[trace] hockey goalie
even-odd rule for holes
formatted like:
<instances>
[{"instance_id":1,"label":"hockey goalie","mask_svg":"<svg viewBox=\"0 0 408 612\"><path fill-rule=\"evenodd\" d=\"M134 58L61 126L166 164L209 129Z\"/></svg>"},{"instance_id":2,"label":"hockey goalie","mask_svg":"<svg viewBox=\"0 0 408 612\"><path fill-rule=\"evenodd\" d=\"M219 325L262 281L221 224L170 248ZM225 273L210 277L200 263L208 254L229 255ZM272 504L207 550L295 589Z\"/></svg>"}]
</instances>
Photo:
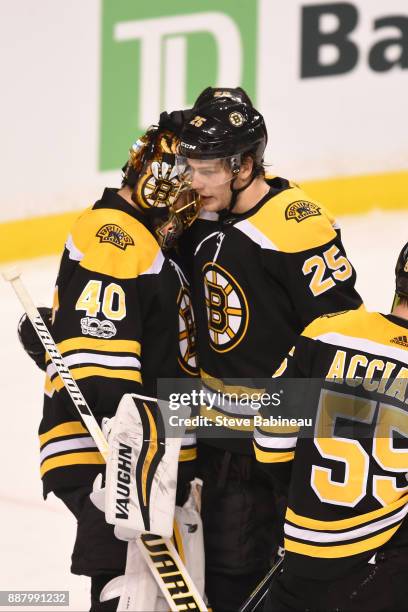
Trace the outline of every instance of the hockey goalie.
<instances>
[{"instance_id":1,"label":"hockey goalie","mask_svg":"<svg viewBox=\"0 0 408 612\"><path fill-rule=\"evenodd\" d=\"M136 410L132 394L157 397L157 381L162 378L175 379L198 374L195 349L194 319L189 299L189 286L176 255L171 250L178 235L197 215L198 203L191 195L185 196L174 166L176 134L168 129L171 121L165 126L153 126L132 146L120 189L106 188L98 201L79 216L66 241L55 286L52 314L47 308L42 313L65 363L92 411L98 424L114 416L124 395L133 402L134 414L147 428L140 439L123 439L117 432L123 415L112 424L112 448L104 493L91 490L96 477L105 473L105 461L74 406L56 367L35 337L27 319L20 322L20 337L27 351L46 372L43 415L40 425L41 474L45 499L51 491L63 501L77 519L77 532L72 558L71 572L91 577L91 612L109 612L117 609L111 593L122 596L121 587L136 584L130 578L136 566L142 568L140 575L148 575L134 544L139 545L141 532L148 538L170 536L172 532L175 496L181 506L185 500L188 484L195 475L195 439L191 436L183 437L180 449L174 440L161 437L153 408ZM136 596L151 597L149 604L121 597L121 604L132 610L154 610L156 593L142 586ZM198 516L181 522L196 525L199 534ZM177 455L178 475L169 468ZM183 544L188 564L188 544ZM151 560L155 553L145 548ZM141 423L134 421L131 432ZM129 473L129 464L137 471Z\"/></svg>"}]
</instances>

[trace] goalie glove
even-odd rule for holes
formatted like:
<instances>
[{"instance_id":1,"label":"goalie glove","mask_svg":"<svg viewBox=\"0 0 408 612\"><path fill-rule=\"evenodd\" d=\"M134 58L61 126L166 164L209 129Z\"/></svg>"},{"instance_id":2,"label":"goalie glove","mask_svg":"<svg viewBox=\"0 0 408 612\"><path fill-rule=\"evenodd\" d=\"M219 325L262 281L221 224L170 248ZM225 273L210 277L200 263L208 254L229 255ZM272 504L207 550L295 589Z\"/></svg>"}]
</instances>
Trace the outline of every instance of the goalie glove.
<instances>
[{"instance_id":1,"label":"goalie glove","mask_svg":"<svg viewBox=\"0 0 408 612\"><path fill-rule=\"evenodd\" d=\"M38 335L28 317L27 313L24 313L20 319L17 332L20 341L26 353L34 360L36 364L41 370L46 371L45 350L42 343L39 338ZM51 326L52 309L47 307L39 307L38 310L49 331Z\"/></svg>"}]
</instances>

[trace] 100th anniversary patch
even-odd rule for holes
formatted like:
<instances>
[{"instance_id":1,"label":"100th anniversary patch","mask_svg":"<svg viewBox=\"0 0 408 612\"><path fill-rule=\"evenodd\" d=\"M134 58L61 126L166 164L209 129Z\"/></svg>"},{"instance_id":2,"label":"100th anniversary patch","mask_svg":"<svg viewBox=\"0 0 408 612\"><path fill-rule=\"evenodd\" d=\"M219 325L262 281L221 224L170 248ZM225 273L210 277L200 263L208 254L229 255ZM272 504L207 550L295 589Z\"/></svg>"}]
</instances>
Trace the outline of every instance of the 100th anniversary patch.
<instances>
[{"instance_id":1,"label":"100th anniversary patch","mask_svg":"<svg viewBox=\"0 0 408 612\"><path fill-rule=\"evenodd\" d=\"M285 218L288 220L294 219L298 222L301 222L309 217L321 215L320 208L317 204L307 201L301 201L295 201L288 205L285 212Z\"/></svg>"},{"instance_id":2,"label":"100th anniversary patch","mask_svg":"<svg viewBox=\"0 0 408 612\"><path fill-rule=\"evenodd\" d=\"M121 249L121 250L125 250L129 246L134 246L134 242L131 236L126 232L119 226L115 224L106 224L100 228L95 236L99 237L101 243L106 242L111 244Z\"/></svg>"}]
</instances>

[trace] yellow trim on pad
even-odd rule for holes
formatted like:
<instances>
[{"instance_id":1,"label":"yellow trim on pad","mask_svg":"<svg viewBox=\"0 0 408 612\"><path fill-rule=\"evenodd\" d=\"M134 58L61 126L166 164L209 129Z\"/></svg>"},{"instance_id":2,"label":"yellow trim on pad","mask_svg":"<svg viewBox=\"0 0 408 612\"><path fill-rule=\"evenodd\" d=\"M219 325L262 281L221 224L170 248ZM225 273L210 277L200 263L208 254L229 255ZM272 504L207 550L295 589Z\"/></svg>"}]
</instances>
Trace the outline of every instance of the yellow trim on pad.
<instances>
[{"instance_id":1,"label":"yellow trim on pad","mask_svg":"<svg viewBox=\"0 0 408 612\"><path fill-rule=\"evenodd\" d=\"M362 213L378 208L385 210L408 209L407 203L408 183L408 171L402 171L379 174L301 181L300 186L307 194L323 204L333 215L354 214ZM73 212L30 218L26 219L0 223L0 261L11 261L61 253L67 236L75 220L82 211L78 210Z\"/></svg>"}]
</instances>

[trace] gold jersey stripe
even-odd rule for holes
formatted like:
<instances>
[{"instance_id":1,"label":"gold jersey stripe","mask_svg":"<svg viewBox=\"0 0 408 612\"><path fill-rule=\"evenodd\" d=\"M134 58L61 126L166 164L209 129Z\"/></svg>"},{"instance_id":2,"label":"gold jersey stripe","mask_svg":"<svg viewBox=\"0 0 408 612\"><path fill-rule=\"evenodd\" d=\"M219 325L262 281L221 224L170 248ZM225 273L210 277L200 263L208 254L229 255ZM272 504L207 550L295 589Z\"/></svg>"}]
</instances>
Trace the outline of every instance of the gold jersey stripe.
<instances>
[{"instance_id":1,"label":"gold jersey stripe","mask_svg":"<svg viewBox=\"0 0 408 612\"><path fill-rule=\"evenodd\" d=\"M176 518L175 517L173 524L173 538L175 546L180 557L183 563L185 563L185 554L184 550L182 537L180 532Z\"/></svg>"},{"instance_id":2,"label":"gold jersey stripe","mask_svg":"<svg viewBox=\"0 0 408 612\"><path fill-rule=\"evenodd\" d=\"M398 500L380 509L376 510L357 516L346 519L342 519L334 521L322 521L302 516L295 513L288 506L286 513L286 519L297 526L322 531L333 531L345 529L369 522L376 519L386 516L408 503L408 494L402 497Z\"/></svg>"},{"instance_id":3,"label":"gold jersey stripe","mask_svg":"<svg viewBox=\"0 0 408 612\"><path fill-rule=\"evenodd\" d=\"M297 435L300 430L300 426L284 425L264 425L257 427L258 431L262 434L263 433L270 434L266 437L274 438L272 437L282 437L282 434L292 434Z\"/></svg>"},{"instance_id":4,"label":"gold jersey stripe","mask_svg":"<svg viewBox=\"0 0 408 612\"><path fill-rule=\"evenodd\" d=\"M39 435L40 445L41 447L45 444L50 440L56 438L70 435L85 434L89 434L88 430L86 429L80 421L72 421L63 423L56 426L44 433Z\"/></svg>"},{"instance_id":5,"label":"gold jersey stripe","mask_svg":"<svg viewBox=\"0 0 408 612\"><path fill-rule=\"evenodd\" d=\"M185 462L189 461L194 460L197 458L197 448L193 448L189 449L181 449L180 451L179 458L179 462Z\"/></svg>"},{"instance_id":6,"label":"gold jersey stripe","mask_svg":"<svg viewBox=\"0 0 408 612\"><path fill-rule=\"evenodd\" d=\"M253 424L249 425L240 424L239 421L242 420L253 420L253 416L249 415L226 414L218 411L212 408L202 405L200 408L200 416L207 416L212 422L216 423L215 418L219 416L226 420L230 419L238 422L238 425L230 424L226 425L223 429L229 429L239 431L245 431L252 432L254 428ZM218 427L220 425L214 425Z\"/></svg>"},{"instance_id":7,"label":"gold jersey stripe","mask_svg":"<svg viewBox=\"0 0 408 612\"><path fill-rule=\"evenodd\" d=\"M141 351L141 346L139 342L133 340L101 339L86 338L82 336L65 340L57 344L57 346L61 354L76 350L94 350L104 352L112 352L119 353L123 352L135 354L140 357ZM47 364L50 360L49 354L47 355Z\"/></svg>"},{"instance_id":8,"label":"gold jersey stripe","mask_svg":"<svg viewBox=\"0 0 408 612\"><path fill-rule=\"evenodd\" d=\"M129 380L141 383L141 375L140 371L120 369L110 369L102 367L90 366L85 367L80 367L71 370L71 375L75 380L79 380L93 376L99 376L109 378L115 378ZM59 375L53 380L53 384L57 391L59 391L65 386Z\"/></svg>"},{"instance_id":9,"label":"gold jersey stripe","mask_svg":"<svg viewBox=\"0 0 408 612\"><path fill-rule=\"evenodd\" d=\"M364 350L364 343L368 341L375 342L381 345L403 348L391 342L393 335L397 336L400 332L400 326L387 319L378 313L372 312L367 312L363 306L357 309L338 314L329 318L324 316L317 318L303 331L302 335L314 339L318 339L326 334L338 334L345 337L350 337L361 341L361 350ZM341 343L337 348L342 348ZM383 356L382 359L387 360Z\"/></svg>"},{"instance_id":10,"label":"gold jersey stripe","mask_svg":"<svg viewBox=\"0 0 408 612\"><path fill-rule=\"evenodd\" d=\"M262 463L279 463L286 462L290 461L294 459L294 451L276 452L269 452L262 450L254 444L255 455L257 460Z\"/></svg>"},{"instance_id":11,"label":"gold jersey stripe","mask_svg":"<svg viewBox=\"0 0 408 612\"><path fill-rule=\"evenodd\" d=\"M347 544L332 546L317 546L309 544L304 544L285 538L285 550L295 553L318 558L341 558L350 556L378 548L387 542L397 530L400 524L382 533L358 542Z\"/></svg>"},{"instance_id":12,"label":"gold jersey stripe","mask_svg":"<svg viewBox=\"0 0 408 612\"><path fill-rule=\"evenodd\" d=\"M72 453L46 459L41 466L40 471L42 477L50 470L63 467L75 465L100 465L105 464L105 461L99 452L79 452L77 453Z\"/></svg>"},{"instance_id":13,"label":"gold jersey stripe","mask_svg":"<svg viewBox=\"0 0 408 612\"><path fill-rule=\"evenodd\" d=\"M206 372L202 369L200 369L200 374L204 384L213 390L217 391L221 393L230 394L235 394L239 395L243 394L250 395L258 393L264 393L266 388L260 388L260 389L242 386L227 385L220 379L214 377Z\"/></svg>"}]
</instances>

